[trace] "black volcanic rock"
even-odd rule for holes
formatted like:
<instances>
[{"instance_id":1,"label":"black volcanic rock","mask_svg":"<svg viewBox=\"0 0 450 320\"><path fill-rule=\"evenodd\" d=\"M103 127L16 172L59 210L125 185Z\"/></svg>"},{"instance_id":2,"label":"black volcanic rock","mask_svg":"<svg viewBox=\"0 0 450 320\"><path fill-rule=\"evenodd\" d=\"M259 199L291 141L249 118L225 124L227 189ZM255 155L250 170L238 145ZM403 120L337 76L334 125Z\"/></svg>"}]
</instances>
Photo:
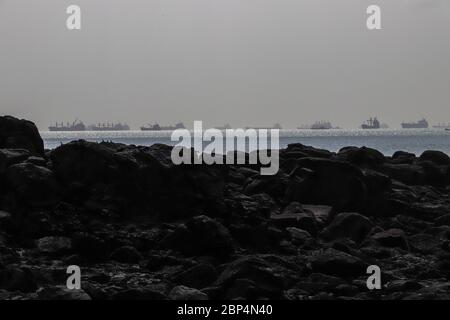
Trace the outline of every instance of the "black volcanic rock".
<instances>
[{"instance_id":1,"label":"black volcanic rock","mask_svg":"<svg viewBox=\"0 0 450 320\"><path fill-rule=\"evenodd\" d=\"M311 258L311 263L313 271L330 275L347 277L360 275L365 274L368 264L364 262L359 258L351 255L344 252L333 249L327 249L325 252L319 253Z\"/></svg>"},{"instance_id":2,"label":"black volcanic rock","mask_svg":"<svg viewBox=\"0 0 450 320\"><path fill-rule=\"evenodd\" d=\"M334 219L329 226L328 226L323 230L322 235L325 239L330 240L335 240L341 238L348 238L358 243L364 240L371 230L373 226L372 222L366 217L356 213L339 213Z\"/></svg>"},{"instance_id":3,"label":"black volcanic rock","mask_svg":"<svg viewBox=\"0 0 450 320\"><path fill-rule=\"evenodd\" d=\"M130 246L124 246L115 250L111 255L111 259L119 262L128 263L139 263L143 258L141 254L134 247Z\"/></svg>"},{"instance_id":4,"label":"black volcanic rock","mask_svg":"<svg viewBox=\"0 0 450 320\"><path fill-rule=\"evenodd\" d=\"M10 166L6 171L5 176L6 184L9 190L15 197L19 203L33 206L48 205L55 204L59 198L59 186L52 171L47 168L28 163L20 163Z\"/></svg>"},{"instance_id":5,"label":"black volcanic rock","mask_svg":"<svg viewBox=\"0 0 450 320\"><path fill-rule=\"evenodd\" d=\"M31 154L28 150L22 149L0 149L0 175L3 175L6 170L8 166L22 162L28 159L31 155Z\"/></svg>"},{"instance_id":6,"label":"black volcanic rock","mask_svg":"<svg viewBox=\"0 0 450 320\"><path fill-rule=\"evenodd\" d=\"M283 228L292 227L296 227L307 231L311 234L315 235L317 232L317 222L315 217L313 213L303 208L299 202L293 202L285 208L281 214L276 214L271 216L271 221L277 226Z\"/></svg>"},{"instance_id":7,"label":"black volcanic rock","mask_svg":"<svg viewBox=\"0 0 450 320\"><path fill-rule=\"evenodd\" d=\"M402 151L387 158L371 148L347 147L336 153L300 144L292 144L280 152L280 170L275 176L260 176L259 165L174 165L171 160L172 147L158 144L148 147L110 143L72 142L45 153L35 152L36 138L29 138L21 120L3 119L16 125L10 131L0 130L0 299L146 299L339 299L411 299L448 297L450 258L450 168L446 154L427 151L419 158ZM65 286L69 264L82 267L82 290L68 291ZM366 287L367 265L378 265L382 271L382 290L370 291Z\"/></svg>"},{"instance_id":8,"label":"black volcanic rock","mask_svg":"<svg viewBox=\"0 0 450 320\"><path fill-rule=\"evenodd\" d=\"M206 216L197 216L190 219L184 224L180 225L174 232L170 234L161 242L161 247L172 248L181 252L187 255L211 255L220 258L226 258L234 252L233 240L227 228L217 221Z\"/></svg>"},{"instance_id":9,"label":"black volcanic rock","mask_svg":"<svg viewBox=\"0 0 450 320\"><path fill-rule=\"evenodd\" d=\"M371 148L365 147L345 147L340 149L337 155L338 157L346 160L354 164L358 165L362 165L371 167L375 167L385 162L385 156L377 150Z\"/></svg>"},{"instance_id":10,"label":"black volcanic rock","mask_svg":"<svg viewBox=\"0 0 450 320\"><path fill-rule=\"evenodd\" d=\"M111 143L92 143L80 140L62 146L54 150L51 154L52 163L56 174L62 184L68 188L72 197L76 195L85 200L91 198L98 202L104 199L117 199L108 201L119 205L121 211L129 214L145 210L164 212L163 218L168 219L191 216L202 210L214 212L218 215L223 214L224 205L221 200L225 181L223 168L208 166L175 166L171 160L171 147L162 145L154 145L150 147L128 147L123 145ZM94 190L102 190L100 194L96 195Z\"/></svg>"},{"instance_id":11,"label":"black volcanic rock","mask_svg":"<svg viewBox=\"0 0 450 320\"><path fill-rule=\"evenodd\" d=\"M391 247L399 247L406 250L409 248L408 242L405 234L403 230L393 228L395 229L391 229L384 231L379 232L373 235L372 238L379 243L384 246Z\"/></svg>"},{"instance_id":12,"label":"black volcanic rock","mask_svg":"<svg viewBox=\"0 0 450 320\"><path fill-rule=\"evenodd\" d=\"M422 153L419 158L422 161L430 161L438 165L450 165L450 157L446 154L444 152L431 150L427 150Z\"/></svg>"},{"instance_id":13,"label":"black volcanic rock","mask_svg":"<svg viewBox=\"0 0 450 320\"><path fill-rule=\"evenodd\" d=\"M325 159L313 158L304 158L297 161L298 167L306 168L313 171L306 180L302 197L299 201L314 204L325 204L333 206L335 209L345 211L356 211L364 209L364 203L367 198L367 188L363 180L363 174L361 170L348 162Z\"/></svg>"},{"instance_id":14,"label":"black volcanic rock","mask_svg":"<svg viewBox=\"0 0 450 320\"><path fill-rule=\"evenodd\" d=\"M30 121L18 119L10 116L0 116L0 149L25 149L33 153L43 155L44 153L44 146L43 141L35 124Z\"/></svg>"}]
</instances>

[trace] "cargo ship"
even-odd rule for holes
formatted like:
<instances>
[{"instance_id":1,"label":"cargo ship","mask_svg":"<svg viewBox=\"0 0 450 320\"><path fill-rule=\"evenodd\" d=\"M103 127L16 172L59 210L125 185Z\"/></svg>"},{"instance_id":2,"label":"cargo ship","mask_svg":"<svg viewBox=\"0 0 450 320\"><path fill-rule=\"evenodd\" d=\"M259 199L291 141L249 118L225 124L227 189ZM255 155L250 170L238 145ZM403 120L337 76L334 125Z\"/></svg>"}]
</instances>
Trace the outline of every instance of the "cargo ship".
<instances>
[{"instance_id":1,"label":"cargo ship","mask_svg":"<svg viewBox=\"0 0 450 320\"><path fill-rule=\"evenodd\" d=\"M86 129L86 127L82 121L79 121L78 119L71 123L67 122L65 125L62 121L61 123L56 122L55 126L51 126L48 128L50 132L51 131L85 131Z\"/></svg>"},{"instance_id":2,"label":"cargo ship","mask_svg":"<svg viewBox=\"0 0 450 320\"><path fill-rule=\"evenodd\" d=\"M364 129L379 129L380 127L380 123L376 116L375 118L371 118L361 125L361 128Z\"/></svg>"},{"instance_id":3,"label":"cargo ship","mask_svg":"<svg viewBox=\"0 0 450 320\"><path fill-rule=\"evenodd\" d=\"M100 123L96 125L90 125L88 128L88 130L93 131L126 131L130 130L130 128L127 124L117 123L116 124L112 123Z\"/></svg>"},{"instance_id":4,"label":"cargo ship","mask_svg":"<svg viewBox=\"0 0 450 320\"><path fill-rule=\"evenodd\" d=\"M424 118L416 122L412 122L404 123L401 124L402 128L407 129L411 129L422 128L424 129L429 127L429 125L426 119Z\"/></svg>"},{"instance_id":5,"label":"cargo ship","mask_svg":"<svg viewBox=\"0 0 450 320\"><path fill-rule=\"evenodd\" d=\"M253 129L257 130L268 129L276 129L281 130L282 128L282 126L278 123L275 124L271 127L246 127L246 129Z\"/></svg>"},{"instance_id":6,"label":"cargo ship","mask_svg":"<svg viewBox=\"0 0 450 320\"><path fill-rule=\"evenodd\" d=\"M142 132L143 131L172 131L178 129L185 129L185 127L183 123L178 123L174 126L161 126L157 123L153 124L149 124L140 128Z\"/></svg>"},{"instance_id":7,"label":"cargo ship","mask_svg":"<svg viewBox=\"0 0 450 320\"><path fill-rule=\"evenodd\" d=\"M315 122L311 127L311 129L316 130L326 130L331 129L333 128L330 122L326 121L317 121L319 122Z\"/></svg>"},{"instance_id":8,"label":"cargo ship","mask_svg":"<svg viewBox=\"0 0 450 320\"><path fill-rule=\"evenodd\" d=\"M446 130L450 128L450 123L444 124L446 123L439 123L435 125L433 125L433 128L440 129L446 129Z\"/></svg>"}]
</instances>

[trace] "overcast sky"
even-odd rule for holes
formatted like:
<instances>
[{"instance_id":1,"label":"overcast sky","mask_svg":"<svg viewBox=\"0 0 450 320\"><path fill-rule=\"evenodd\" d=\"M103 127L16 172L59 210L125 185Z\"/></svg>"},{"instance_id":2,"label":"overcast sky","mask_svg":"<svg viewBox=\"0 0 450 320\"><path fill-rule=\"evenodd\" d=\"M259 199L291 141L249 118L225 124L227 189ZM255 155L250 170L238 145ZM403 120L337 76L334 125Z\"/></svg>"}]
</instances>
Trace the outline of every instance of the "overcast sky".
<instances>
[{"instance_id":1,"label":"overcast sky","mask_svg":"<svg viewBox=\"0 0 450 320\"><path fill-rule=\"evenodd\" d=\"M330 120L336 125L351 128L359 126L363 120L374 115L395 128L403 120L416 120L425 115L431 122L450 121L450 5L448 0L152 0L0 0L0 114L9 114L34 120L42 130L55 121L71 121L79 117L86 123L124 120L134 127L154 121L165 124L183 121L190 127L194 120L202 120L211 126L229 123L234 126L282 124L286 128L321 120ZM66 9L72 3L82 7L82 31L68 31L65 25ZM376 3L382 7L382 31L366 30L366 7Z\"/></svg>"}]
</instances>

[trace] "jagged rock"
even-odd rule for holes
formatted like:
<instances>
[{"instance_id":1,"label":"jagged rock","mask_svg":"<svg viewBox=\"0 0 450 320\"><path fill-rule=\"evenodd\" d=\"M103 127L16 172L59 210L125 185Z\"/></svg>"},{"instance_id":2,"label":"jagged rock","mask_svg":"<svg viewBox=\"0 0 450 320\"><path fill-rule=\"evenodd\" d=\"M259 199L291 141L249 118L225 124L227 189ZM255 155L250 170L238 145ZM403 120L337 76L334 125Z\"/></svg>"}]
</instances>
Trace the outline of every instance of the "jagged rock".
<instances>
[{"instance_id":1,"label":"jagged rock","mask_svg":"<svg viewBox=\"0 0 450 320\"><path fill-rule=\"evenodd\" d=\"M161 247L172 248L181 252L187 255L209 255L221 258L226 258L234 252L233 240L227 228L224 227L221 223L206 216L197 216L188 220L184 226L184 224L178 227L174 232L170 234L161 242Z\"/></svg>"},{"instance_id":2,"label":"jagged rock","mask_svg":"<svg viewBox=\"0 0 450 320\"><path fill-rule=\"evenodd\" d=\"M339 213L334 219L328 227L323 230L322 235L327 241L334 240L341 238L349 238L358 243L364 240L372 228L373 224L368 218L357 213Z\"/></svg>"},{"instance_id":3,"label":"jagged rock","mask_svg":"<svg viewBox=\"0 0 450 320\"><path fill-rule=\"evenodd\" d=\"M45 237L38 240L37 241L37 247L41 252L51 254L61 253L66 252L72 249L72 242L70 238L65 237L61 237L49 236L50 237Z\"/></svg>"},{"instance_id":4,"label":"jagged rock","mask_svg":"<svg viewBox=\"0 0 450 320\"><path fill-rule=\"evenodd\" d=\"M333 155L333 153L327 150L315 148L311 146L307 146L299 143L295 143L293 144L289 144L282 156L286 158L293 158L297 159L306 157L321 158L330 159Z\"/></svg>"},{"instance_id":5,"label":"jagged rock","mask_svg":"<svg viewBox=\"0 0 450 320\"><path fill-rule=\"evenodd\" d=\"M391 163L398 164L412 164L416 159L416 158L415 154L403 151L397 151L392 155L392 159L390 161Z\"/></svg>"},{"instance_id":6,"label":"jagged rock","mask_svg":"<svg viewBox=\"0 0 450 320\"><path fill-rule=\"evenodd\" d=\"M354 164L361 165L365 165L375 167L385 162L385 158L383 154L378 151L374 149L362 146L364 147L345 147L339 150L337 156L342 158Z\"/></svg>"},{"instance_id":7,"label":"jagged rock","mask_svg":"<svg viewBox=\"0 0 450 320\"><path fill-rule=\"evenodd\" d=\"M208 300L208 296L204 293L196 289L187 287L185 286L178 286L173 288L169 294L169 298L173 300Z\"/></svg>"},{"instance_id":8,"label":"jagged rock","mask_svg":"<svg viewBox=\"0 0 450 320\"><path fill-rule=\"evenodd\" d=\"M399 181L408 185L421 185L425 183L426 179L425 173L422 167L418 165L400 164L391 164L385 163L379 170L391 178Z\"/></svg>"},{"instance_id":9,"label":"jagged rock","mask_svg":"<svg viewBox=\"0 0 450 320\"><path fill-rule=\"evenodd\" d=\"M218 274L216 269L211 264L207 263L201 263L181 272L174 276L173 281L178 284L198 289L204 288L210 285L217 278Z\"/></svg>"},{"instance_id":10,"label":"jagged rock","mask_svg":"<svg viewBox=\"0 0 450 320\"><path fill-rule=\"evenodd\" d=\"M304 209L312 213L313 213L314 216L319 225L323 225L327 224L329 220L331 220L333 212L333 208L331 206L321 205L302 205Z\"/></svg>"},{"instance_id":11,"label":"jagged rock","mask_svg":"<svg viewBox=\"0 0 450 320\"><path fill-rule=\"evenodd\" d=\"M14 265L10 265L3 269L0 269L0 289L5 289L9 291L33 292L37 290L37 285L34 278L32 272L27 268L23 268Z\"/></svg>"},{"instance_id":12,"label":"jagged rock","mask_svg":"<svg viewBox=\"0 0 450 320\"><path fill-rule=\"evenodd\" d=\"M134 247L130 246L122 246L114 251L111 255L111 259L119 262L128 263L139 263L143 258L141 254Z\"/></svg>"},{"instance_id":13,"label":"jagged rock","mask_svg":"<svg viewBox=\"0 0 450 320\"><path fill-rule=\"evenodd\" d=\"M121 290L111 295L111 300L166 300L169 298L161 292L157 291L153 288L147 288L134 288Z\"/></svg>"},{"instance_id":14,"label":"jagged rock","mask_svg":"<svg viewBox=\"0 0 450 320\"><path fill-rule=\"evenodd\" d=\"M416 281L410 280L394 280L386 284L385 289L389 292L397 292L414 291L419 290L424 287L423 286L423 285Z\"/></svg>"},{"instance_id":15,"label":"jagged rock","mask_svg":"<svg viewBox=\"0 0 450 320\"><path fill-rule=\"evenodd\" d=\"M425 176L425 184L435 186L445 186L447 183L446 179L447 181L446 173L445 169L440 167L434 163L430 161L424 161L420 163L420 165L423 169Z\"/></svg>"},{"instance_id":16,"label":"jagged rock","mask_svg":"<svg viewBox=\"0 0 450 320\"><path fill-rule=\"evenodd\" d=\"M36 154L44 154L44 145L37 128L34 123L26 120L22 120L9 116L0 116L0 149L25 149Z\"/></svg>"},{"instance_id":17,"label":"jagged rock","mask_svg":"<svg viewBox=\"0 0 450 320\"><path fill-rule=\"evenodd\" d=\"M10 166L6 171L6 184L19 202L25 204L33 206L42 206L55 204L59 198L59 186L52 171L46 168L29 163L21 163Z\"/></svg>"},{"instance_id":18,"label":"jagged rock","mask_svg":"<svg viewBox=\"0 0 450 320\"><path fill-rule=\"evenodd\" d=\"M224 213L223 194L226 167L209 166L203 165L197 166L183 165L177 166L172 163L171 156L172 146L154 145L150 147L134 147L111 143L93 143L80 140L63 145L52 151L51 156L52 163L56 174L66 187L70 188L70 194L86 199L93 196L92 192L97 188L103 188L98 196L100 201L105 198L110 199L109 204L116 199L122 199L121 207L129 216L133 213L139 214L143 209L162 212L161 218L168 220L181 217L189 217L200 211L215 212L218 216Z\"/></svg>"},{"instance_id":19,"label":"jagged rock","mask_svg":"<svg viewBox=\"0 0 450 320\"><path fill-rule=\"evenodd\" d=\"M8 226L11 222L12 215L8 212L0 210L0 227L7 228Z\"/></svg>"},{"instance_id":20,"label":"jagged rock","mask_svg":"<svg viewBox=\"0 0 450 320\"><path fill-rule=\"evenodd\" d=\"M341 276L343 277L348 276L356 276L364 274L368 265L359 258L343 252L330 248L321 253L319 253L311 258L311 265L314 272L323 273L328 275Z\"/></svg>"},{"instance_id":21,"label":"jagged rock","mask_svg":"<svg viewBox=\"0 0 450 320\"><path fill-rule=\"evenodd\" d=\"M398 247L406 250L409 248L407 239L405 234L403 230L393 228L395 229L391 229L384 231L379 232L373 235L372 236L372 240L373 239L383 246L390 247Z\"/></svg>"},{"instance_id":22,"label":"jagged rock","mask_svg":"<svg viewBox=\"0 0 450 320\"><path fill-rule=\"evenodd\" d=\"M51 287L42 288L37 291L37 295L38 299L43 300L92 300L90 296L82 289L75 289L71 290L66 287L62 286L57 286Z\"/></svg>"},{"instance_id":23,"label":"jagged rock","mask_svg":"<svg viewBox=\"0 0 450 320\"><path fill-rule=\"evenodd\" d=\"M440 226L445 225L450 226L450 213L443 215L439 217L435 220L435 224L438 226Z\"/></svg>"},{"instance_id":24,"label":"jagged rock","mask_svg":"<svg viewBox=\"0 0 450 320\"><path fill-rule=\"evenodd\" d=\"M238 280L243 279L250 281L256 285L254 294L260 297L280 298L283 294L283 288L294 282L296 278L300 276L303 270L302 266L295 265L296 271L288 269L286 264L281 259L270 256L245 256L238 259L227 265L216 281L214 285L232 289L233 284Z\"/></svg>"},{"instance_id":25,"label":"jagged rock","mask_svg":"<svg viewBox=\"0 0 450 320\"><path fill-rule=\"evenodd\" d=\"M277 226L283 228L292 227L296 227L307 231L314 236L317 232L317 223L315 217L313 213L304 209L299 202L293 202L285 208L281 214L273 214L271 217L271 221Z\"/></svg>"},{"instance_id":26,"label":"jagged rock","mask_svg":"<svg viewBox=\"0 0 450 320\"><path fill-rule=\"evenodd\" d=\"M28 150L22 149L0 149L0 175L4 174L8 166L19 163L29 158L31 154Z\"/></svg>"},{"instance_id":27,"label":"jagged rock","mask_svg":"<svg viewBox=\"0 0 450 320\"><path fill-rule=\"evenodd\" d=\"M89 260L94 261L100 261L106 259L110 252L110 248L107 242L94 235L83 232L84 233L78 233L74 234L73 239L73 243L74 251L78 253L83 257Z\"/></svg>"},{"instance_id":28,"label":"jagged rock","mask_svg":"<svg viewBox=\"0 0 450 320\"><path fill-rule=\"evenodd\" d=\"M438 165L450 165L450 158L448 155L443 152L439 151L427 150L422 153L419 158L422 161L430 161Z\"/></svg>"},{"instance_id":29,"label":"jagged rock","mask_svg":"<svg viewBox=\"0 0 450 320\"><path fill-rule=\"evenodd\" d=\"M291 199L296 200L302 203L313 204L323 204L333 206L336 210L343 211L357 211L364 208L364 203L367 197L367 189L363 181L363 175L362 171L353 165L347 162L313 158L304 158L297 161L298 167L306 168L312 170L312 174L306 178L304 189L301 199Z\"/></svg>"},{"instance_id":30,"label":"jagged rock","mask_svg":"<svg viewBox=\"0 0 450 320\"><path fill-rule=\"evenodd\" d=\"M310 233L304 230L293 227L289 227L285 229L289 234L291 241L295 244L301 245L306 244L309 242L313 241L313 238Z\"/></svg>"},{"instance_id":31,"label":"jagged rock","mask_svg":"<svg viewBox=\"0 0 450 320\"><path fill-rule=\"evenodd\" d=\"M300 288L305 291L309 294L316 294L327 291L331 291L340 285L346 284L347 282L340 278L320 273L313 273L307 278L302 280L296 284L296 287Z\"/></svg>"},{"instance_id":32,"label":"jagged rock","mask_svg":"<svg viewBox=\"0 0 450 320\"><path fill-rule=\"evenodd\" d=\"M425 254L429 254L438 251L441 247L442 243L436 235L424 234L417 234L409 237L408 236L408 240L409 246L412 251L416 251Z\"/></svg>"}]
</instances>

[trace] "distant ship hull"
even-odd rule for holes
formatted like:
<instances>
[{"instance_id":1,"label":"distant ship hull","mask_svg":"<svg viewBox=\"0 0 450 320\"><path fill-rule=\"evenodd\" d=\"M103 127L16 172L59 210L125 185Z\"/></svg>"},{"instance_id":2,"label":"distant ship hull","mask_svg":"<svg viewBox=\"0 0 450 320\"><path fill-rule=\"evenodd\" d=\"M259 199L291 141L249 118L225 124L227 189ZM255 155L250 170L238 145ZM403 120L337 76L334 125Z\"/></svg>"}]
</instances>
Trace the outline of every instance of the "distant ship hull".
<instances>
[{"instance_id":1,"label":"distant ship hull","mask_svg":"<svg viewBox=\"0 0 450 320\"><path fill-rule=\"evenodd\" d=\"M403 129L425 129L429 127L429 126L428 122L424 119L417 122L405 123L403 123L401 124Z\"/></svg>"},{"instance_id":2,"label":"distant ship hull","mask_svg":"<svg viewBox=\"0 0 450 320\"><path fill-rule=\"evenodd\" d=\"M127 125L126 125L116 124L118 125L114 125L96 126L91 126L87 128L91 131L129 131L130 129L131 128Z\"/></svg>"},{"instance_id":3,"label":"distant ship hull","mask_svg":"<svg viewBox=\"0 0 450 320\"><path fill-rule=\"evenodd\" d=\"M140 127L141 131L173 131L177 129L185 129L185 127L183 123L179 123L174 126L161 126L158 124L151 125L145 126Z\"/></svg>"},{"instance_id":4,"label":"distant ship hull","mask_svg":"<svg viewBox=\"0 0 450 320\"><path fill-rule=\"evenodd\" d=\"M364 129L380 129L381 126L380 123L376 117L375 118L371 118L361 125L361 128Z\"/></svg>"},{"instance_id":5,"label":"distant ship hull","mask_svg":"<svg viewBox=\"0 0 450 320\"><path fill-rule=\"evenodd\" d=\"M86 127L83 122L79 121L80 120L75 120L72 124L68 123L65 126L64 123L60 123L62 124L56 123L56 125L55 126L51 126L47 129L52 132L66 132L81 131L85 131L86 129Z\"/></svg>"},{"instance_id":6,"label":"distant ship hull","mask_svg":"<svg viewBox=\"0 0 450 320\"><path fill-rule=\"evenodd\" d=\"M78 128L60 127L48 127L49 131L54 132L67 132L80 131L84 131L87 129L83 128Z\"/></svg>"}]
</instances>

